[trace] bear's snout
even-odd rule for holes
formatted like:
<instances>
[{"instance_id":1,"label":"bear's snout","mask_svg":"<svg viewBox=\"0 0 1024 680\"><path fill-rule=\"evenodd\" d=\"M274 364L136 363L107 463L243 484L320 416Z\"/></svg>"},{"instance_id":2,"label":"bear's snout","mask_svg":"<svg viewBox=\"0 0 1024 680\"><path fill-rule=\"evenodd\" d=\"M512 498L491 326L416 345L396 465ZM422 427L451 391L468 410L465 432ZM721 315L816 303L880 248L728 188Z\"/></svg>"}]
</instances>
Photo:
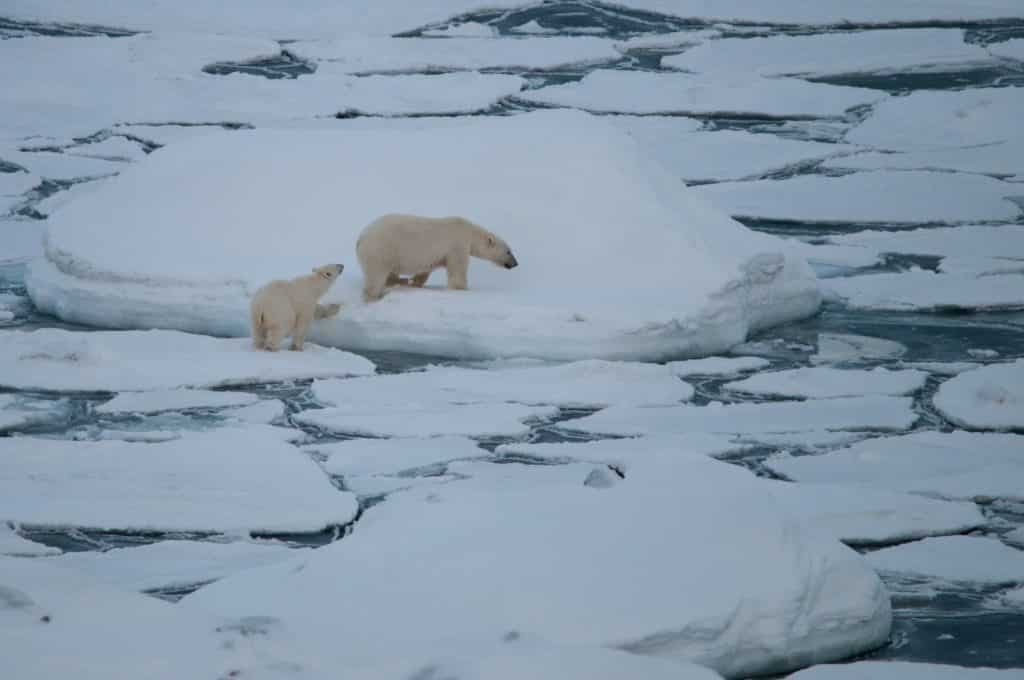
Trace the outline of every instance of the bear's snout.
<instances>
[{"instance_id":1,"label":"bear's snout","mask_svg":"<svg viewBox=\"0 0 1024 680\"><path fill-rule=\"evenodd\" d=\"M510 252L509 256L504 265L506 269L510 269L514 268L518 266L518 262L514 255L513 256Z\"/></svg>"}]
</instances>

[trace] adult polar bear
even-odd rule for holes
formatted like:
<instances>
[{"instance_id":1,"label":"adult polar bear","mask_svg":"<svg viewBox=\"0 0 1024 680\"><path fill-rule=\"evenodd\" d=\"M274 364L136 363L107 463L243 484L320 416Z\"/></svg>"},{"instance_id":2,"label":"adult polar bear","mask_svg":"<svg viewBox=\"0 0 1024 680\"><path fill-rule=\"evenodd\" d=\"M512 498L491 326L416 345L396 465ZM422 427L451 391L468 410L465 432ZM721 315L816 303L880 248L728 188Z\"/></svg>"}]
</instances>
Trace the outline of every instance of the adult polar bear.
<instances>
[{"instance_id":1,"label":"adult polar bear","mask_svg":"<svg viewBox=\"0 0 1024 680\"><path fill-rule=\"evenodd\" d=\"M507 243L493 233L462 217L433 218L399 214L388 214L377 219L364 228L357 241L357 256L364 275L364 300L368 302L382 298L386 286L401 283L403 275L411 277L410 284L417 287L423 287L433 270L443 267L447 269L448 289L466 289L468 284L467 276L470 256L485 259L508 269L516 267L518 263Z\"/></svg>"}]
</instances>

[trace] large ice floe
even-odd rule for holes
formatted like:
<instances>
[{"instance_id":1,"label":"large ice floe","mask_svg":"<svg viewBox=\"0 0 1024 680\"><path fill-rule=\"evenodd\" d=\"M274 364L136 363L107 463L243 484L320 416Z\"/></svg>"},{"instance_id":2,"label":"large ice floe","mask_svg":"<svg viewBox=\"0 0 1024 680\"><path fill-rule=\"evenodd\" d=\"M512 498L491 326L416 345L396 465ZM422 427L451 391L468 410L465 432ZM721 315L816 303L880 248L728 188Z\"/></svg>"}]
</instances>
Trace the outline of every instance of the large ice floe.
<instances>
[{"instance_id":1,"label":"large ice floe","mask_svg":"<svg viewBox=\"0 0 1024 680\"><path fill-rule=\"evenodd\" d=\"M916 391L924 385L928 375L923 371L912 369L895 371L880 367L868 370L844 369L819 366L792 369L773 372L763 372L743 380L726 383L725 389L743 393L789 397L826 398L872 395L905 395Z\"/></svg>"},{"instance_id":2,"label":"large ice floe","mask_svg":"<svg viewBox=\"0 0 1024 680\"><path fill-rule=\"evenodd\" d=\"M1024 358L1011 363L997 364L962 373L942 384L934 398L934 406L949 420L962 428L990 430L1024 430ZM1024 276L1021 282L1024 286Z\"/></svg>"},{"instance_id":3,"label":"large ice floe","mask_svg":"<svg viewBox=\"0 0 1024 680\"><path fill-rule=\"evenodd\" d=\"M870 439L824 455L769 458L764 464L773 471L795 481L856 485L866 487L918 493L941 498L984 501L997 498L1024 499L1024 437L1012 434L926 431L900 436Z\"/></svg>"},{"instance_id":4,"label":"large ice floe","mask_svg":"<svg viewBox=\"0 0 1024 680\"><path fill-rule=\"evenodd\" d=\"M911 271L831 278L821 281L825 294L850 308L899 311L953 311L966 310L987 311L1012 310L1024 308L1024 275L1011 273L1003 275L982 276L975 273L944 273L915 269Z\"/></svg>"},{"instance_id":5,"label":"large ice floe","mask_svg":"<svg viewBox=\"0 0 1024 680\"><path fill-rule=\"evenodd\" d=\"M258 353L247 339L225 339L166 330L80 332L48 328L29 332L9 331L0 333L0 386L17 389L73 392L170 390L181 387L211 387L324 377L340 377L372 374L375 370L373 363L357 355L331 348L307 346L305 352ZM145 398L151 402L162 397ZM144 403L144 410L152 407Z\"/></svg>"},{"instance_id":6,"label":"large ice floe","mask_svg":"<svg viewBox=\"0 0 1024 680\"><path fill-rule=\"evenodd\" d=\"M46 258L32 263L27 274L28 291L38 308L67 320L108 327L161 327L224 335L248 335L247 296L267 279L297 276L326 261L347 263L346 272L325 299L349 303L339 316L315 323L309 338L314 342L355 349L390 349L455 356L529 355L546 358L652 358L706 354L725 349L761 328L814 313L820 300L811 268L776 238L751 232L699 200L610 123L580 112L550 111L508 117L387 126L381 132L370 126L337 131L241 131L166 147L64 208L49 221ZM361 275L353 257L357 233L374 218L389 212L465 216L503 236L511 245L522 266L508 272L479 261L470 266L470 291L438 290L445 273L438 272L426 289L395 288L378 303L360 302Z\"/></svg>"},{"instance_id":7,"label":"large ice floe","mask_svg":"<svg viewBox=\"0 0 1024 680\"><path fill-rule=\"evenodd\" d=\"M1016 680L1020 673L1019 669L976 668L959 666L897 661L859 661L848 664L820 665L800 671L790 677L790 680Z\"/></svg>"},{"instance_id":8,"label":"large ice floe","mask_svg":"<svg viewBox=\"0 0 1024 680\"><path fill-rule=\"evenodd\" d=\"M160 443L133 443L114 441L83 442L25 437L0 439L0 456L5 461L0 473L0 518L31 526L74 527L107 530L222 532L313 532L350 522L358 511L354 495L336 490L314 462L284 439L294 431L259 425L221 428L201 433L185 433L178 439Z\"/></svg>"},{"instance_id":9,"label":"large ice floe","mask_svg":"<svg viewBox=\"0 0 1024 680\"><path fill-rule=\"evenodd\" d=\"M1024 583L1024 552L1010 547L995 539L977 536L948 536L927 538L913 543L882 549L867 555L868 561L880 571L915 575L948 581L963 581L975 584L1012 585Z\"/></svg>"},{"instance_id":10,"label":"large ice floe","mask_svg":"<svg viewBox=\"0 0 1024 680\"><path fill-rule=\"evenodd\" d=\"M291 561L236 574L189 595L178 605L188 612L200 610L227 617L273 617L304 643L332 653L347 668L356 669L395 657L395 649L412 658L435 655L468 642L479 645L537 635L562 645L611 647L641 655L701 663L729 677L776 672L851 654L883 644L888 635L891 615L888 594L863 559L833 539L805 532L778 512L759 480L743 469L697 456L645 470L638 469L605 488L584 485L583 472L574 480L557 477L541 485L503 484L485 477L406 492L368 510L352 536ZM359 617L338 617L338 607L361 612Z\"/></svg>"}]
</instances>

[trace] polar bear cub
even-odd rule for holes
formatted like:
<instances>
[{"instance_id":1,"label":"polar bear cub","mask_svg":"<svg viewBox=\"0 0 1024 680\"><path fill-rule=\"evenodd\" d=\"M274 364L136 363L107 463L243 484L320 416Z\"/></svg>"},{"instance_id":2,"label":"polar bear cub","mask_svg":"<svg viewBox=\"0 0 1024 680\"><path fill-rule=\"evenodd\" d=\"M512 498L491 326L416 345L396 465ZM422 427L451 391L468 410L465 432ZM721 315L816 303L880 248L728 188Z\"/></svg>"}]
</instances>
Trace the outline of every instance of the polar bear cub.
<instances>
[{"instance_id":1,"label":"polar bear cub","mask_svg":"<svg viewBox=\"0 0 1024 680\"><path fill-rule=\"evenodd\" d=\"M363 229L357 242L357 256L364 275L364 300L368 302L381 299L386 286L404 283L402 276L412 277L408 284L422 288L433 270L444 267L447 271L447 284L450 289L466 289L470 256L485 259L508 269L516 267L518 263L507 243L496 235L466 219L459 217L431 218L411 215L389 214L379 218Z\"/></svg>"},{"instance_id":2,"label":"polar bear cub","mask_svg":"<svg viewBox=\"0 0 1024 680\"><path fill-rule=\"evenodd\" d=\"M292 340L290 350L302 351L305 336L312 321L330 316L338 312L341 305L320 305L316 302L322 297L341 274L344 268L342 264L328 264L313 269L311 274L288 280L274 280L257 290L251 301L250 307L253 342L256 348L277 351L285 337L290 336Z\"/></svg>"}]
</instances>

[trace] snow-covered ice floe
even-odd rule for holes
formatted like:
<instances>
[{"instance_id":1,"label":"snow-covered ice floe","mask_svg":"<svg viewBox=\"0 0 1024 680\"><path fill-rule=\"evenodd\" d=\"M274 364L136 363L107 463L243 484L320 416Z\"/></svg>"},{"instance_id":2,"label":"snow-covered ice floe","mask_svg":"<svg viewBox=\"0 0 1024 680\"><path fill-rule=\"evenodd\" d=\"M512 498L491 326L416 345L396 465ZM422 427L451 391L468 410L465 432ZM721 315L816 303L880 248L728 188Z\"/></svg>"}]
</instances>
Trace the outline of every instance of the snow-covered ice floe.
<instances>
[{"instance_id":1,"label":"snow-covered ice floe","mask_svg":"<svg viewBox=\"0 0 1024 680\"><path fill-rule=\"evenodd\" d=\"M852 654L885 643L891 622L889 598L878 579L860 556L830 538L805 532L779 512L759 481L744 469L703 458L690 458L645 472L640 469L608 487L585 486L579 479L528 486L473 479L406 492L368 510L354 534L293 561L233 575L187 596L178 605L188 612L205 611L221 616L257 615L278 618L296 637L332 653L348 667L374 664L401 651L412 657L466 641L486 642L534 634L561 644L610 647L646 656L701 663L729 677L778 672ZM339 607L361 612L360 617L338 617ZM537 559L557 549L558 560Z\"/></svg>"},{"instance_id":2,"label":"snow-covered ice floe","mask_svg":"<svg viewBox=\"0 0 1024 680\"><path fill-rule=\"evenodd\" d=\"M0 177L0 216L4 215L25 199L24 194L41 183L42 179L37 175L27 172L1 172Z\"/></svg>"},{"instance_id":3,"label":"snow-covered ice floe","mask_svg":"<svg viewBox=\"0 0 1024 680\"><path fill-rule=\"evenodd\" d=\"M37 557L61 554L60 550L25 538L19 535L7 522L0 520L0 556Z\"/></svg>"},{"instance_id":4,"label":"snow-covered ice floe","mask_svg":"<svg viewBox=\"0 0 1024 680\"><path fill-rule=\"evenodd\" d=\"M987 50L994 55L1001 58L1024 62L1024 38L1016 38L1004 42L994 43L986 45Z\"/></svg>"},{"instance_id":5,"label":"snow-covered ice floe","mask_svg":"<svg viewBox=\"0 0 1024 680\"><path fill-rule=\"evenodd\" d=\"M1024 552L1010 547L995 539L977 536L945 536L928 538L922 540L869 553L866 558L878 570L938 579L942 581L955 581L995 585L1017 584L1024 583Z\"/></svg>"},{"instance_id":6,"label":"snow-covered ice floe","mask_svg":"<svg viewBox=\"0 0 1024 680\"><path fill-rule=\"evenodd\" d=\"M359 356L332 348L307 345L303 352L268 353L255 351L248 339L225 339L165 330L80 332L49 328L29 332L9 331L0 335L0 385L11 388L75 392L171 390L181 387L211 387L326 377L340 377L372 374L375 370L373 363Z\"/></svg>"},{"instance_id":7,"label":"snow-covered ice floe","mask_svg":"<svg viewBox=\"0 0 1024 680\"><path fill-rule=\"evenodd\" d=\"M781 35L768 37L732 38L705 42L678 55L664 58L661 65L701 73L755 73L765 76L791 76L814 77L858 73L905 73L965 70L974 67L993 64L995 60L983 46L964 43L964 29L905 29L794 36Z\"/></svg>"},{"instance_id":8,"label":"snow-covered ice floe","mask_svg":"<svg viewBox=\"0 0 1024 680\"><path fill-rule=\"evenodd\" d=\"M693 375L706 376L728 376L761 369L770 365L770 360L759 357L705 357L707 358L669 362L667 365L674 374L684 378Z\"/></svg>"},{"instance_id":9,"label":"snow-covered ice floe","mask_svg":"<svg viewBox=\"0 0 1024 680\"><path fill-rule=\"evenodd\" d=\"M819 333L817 341L817 350L810 358L810 362L815 365L822 364L853 363L868 361L889 360L900 357L907 351L907 347L901 343L883 338L845 333Z\"/></svg>"},{"instance_id":10,"label":"snow-covered ice floe","mask_svg":"<svg viewBox=\"0 0 1024 680\"><path fill-rule=\"evenodd\" d=\"M793 483L788 482L766 481L768 488L783 508L808 526L822 531L850 545L890 544L930 536L960 533L984 526L986 520L974 503L930 499L915 495L846 485Z\"/></svg>"},{"instance_id":11,"label":"snow-covered ice floe","mask_svg":"<svg viewBox=\"0 0 1024 680\"><path fill-rule=\"evenodd\" d=\"M503 459L525 459L542 461L546 463L562 464L576 461L611 465L621 470L628 470L636 466L660 464L688 456L725 456L743 451L752 445L739 442L731 435L696 432L684 435L661 435L607 439L583 442L565 442L543 443L516 442L497 446L494 454Z\"/></svg>"},{"instance_id":12,"label":"snow-covered ice floe","mask_svg":"<svg viewBox=\"0 0 1024 680\"><path fill-rule=\"evenodd\" d=\"M37 399L14 394L0 394L0 433L14 429L57 423L68 415L68 403L64 400Z\"/></svg>"},{"instance_id":13,"label":"snow-covered ice floe","mask_svg":"<svg viewBox=\"0 0 1024 680\"><path fill-rule=\"evenodd\" d=\"M851 108L876 102L888 96L877 90L819 84L793 79L770 79L740 73L729 76L660 72L627 71L606 69L589 72L581 81L550 86L520 93L516 98L535 104L576 108L594 112L650 114L731 114L745 116L776 118L841 116Z\"/></svg>"},{"instance_id":14,"label":"snow-covered ice floe","mask_svg":"<svg viewBox=\"0 0 1024 680\"><path fill-rule=\"evenodd\" d=\"M981 276L970 273L946 274L917 269L905 272L873 274L825 279L821 282L826 295L851 308L899 311L973 310L984 311L1012 310L1024 308L1024 275L1011 273L1001 275Z\"/></svg>"},{"instance_id":15,"label":"snow-covered ice floe","mask_svg":"<svg viewBox=\"0 0 1024 680\"><path fill-rule=\"evenodd\" d=\"M1012 434L926 431L900 436L871 439L824 455L769 458L765 463L769 469L790 479L800 482L855 484L877 489L911 492L942 498L969 500L990 500L994 498L1024 499L1024 437Z\"/></svg>"},{"instance_id":16,"label":"snow-covered ice floe","mask_svg":"<svg viewBox=\"0 0 1024 680\"><path fill-rule=\"evenodd\" d=\"M870 230L826 237L829 243L886 253L899 253L936 256L944 258L970 258L974 259L993 258L1005 258L1010 262L1024 267L1024 225L966 225L955 227L924 228L902 231L880 230Z\"/></svg>"},{"instance_id":17,"label":"snow-covered ice floe","mask_svg":"<svg viewBox=\"0 0 1024 680\"><path fill-rule=\"evenodd\" d=\"M961 373L941 385L933 400L935 406L943 416L958 426L972 429L991 430L1024 430L1024 358L1011 363L1000 363Z\"/></svg>"},{"instance_id":18,"label":"snow-covered ice floe","mask_svg":"<svg viewBox=\"0 0 1024 680\"><path fill-rule=\"evenodd\" d=\"M1020 673L1019 669L972 668L959 666L897 661L859 661L854 663L827 665L817 665L790 676L790 680L1016 680Z\"/></svg>"},{"instance_id":19,"label":"snow-covered ice floe","mask_svg":"<svg viewBox=\"0 0 1024 680\"><path fill-rule=\"evenodd\" d=\"M300 451L284 441L289 431L258 425L226 427L201 433L184 433L181 438L161 443L132 443L116 441L81 442L24 437L0 439L0 457L5 462L0 472L0 517L29 526L78 527L107 530L230 532L314 532L351 521L358 510L354 495L336 490L315 463Z\"/></svg>"},{"instance_id":20,"label":"snow-covered ice floe","mask_svg":"<svg viewBox=\"0 0 1024 680\"><path fill-rule=\"evenodd\" d=\"M805 222L914 224L919 223L954 223L980 221L1011 221L1020 216L1020 208L1006 197L1021 194L1019 185L980 175L942 172L881 170L834 177L819 175L805 175L782 180L761 180L749 182L729 182L697 187L692 190L732 216Z\"/></svg>"},{"instance_id":21,"label":"snow-covered ice floe","mask_svg":"<svg viewBox=\"0 0 1024 680\"><path fill-rule=\"evenodd\" d=\"M902 152L881 152L873 151L839 156L825 160L821 167L828 169L855 170L924 170L953 171L984 174L1016 182L1024 180L1024 140L1012 138L1005 141L987 142L980 145L953 148L914 150Z\"/></svg>"},{"instance_id":22,"label":"snow-covered ice floe","mask_svg":"<svg viewBox=\"0 0 1024 680\"><path fill-rule=\"evenodd\" d=\"M322 464L323 469L330 474L339 476L410 475L419 471L435 469L439 466L450 461L485 457L490 455L488 451L481 448L471 438L452 436L441 436L432 438L420 439L401 438L395 439L352 439L339 442L314 444L306 447L307 451L327 459Z\"/></svg>"},{"instance_id":23,"label":"snow-covered ice floe","mask_svg":"<svg viewBox=\"0 0 1024 680\"><path fill-rule=\"evenodd\" d=\"M772 372L763 372L743 380L727 383L724 388L732 391L753 394L808 398L828 398L870 395L905 395L916 391L923 386L927 378L927 373L917 370L890 370L879 366L871 370L842 369L820 366L799 368Z\"/></svg>"},{"instance_id":24,"label":"snow-covered ice floe","mask_svg":"<svg viewBox=\"0 0 1024 680\"><path fill-rule=\"evenodd\" d=\"M299 275L327 259L349 265L325 300L350 303L338 316L313 324L311 341L350 349L399 350L458 357L525 355L559 359L599 358L638 359L705 355L739 343L752 331L814 313L820 302L813 271L778 238L752 232L705 204L607 121L577 111L547 111L516 116L325 131L243 131L167 146L68 206L49 221L46 258L31 263L26 284L37 307L62 318L98 326L173 328L222 335L248 335L248 294L269 279ZM462 214L508 240L522 266L504 271L482 262L471 265L469 291L438 290L443 271L424 289L395 288L378 303L362 304L354 247L360 229L379 216L393 211L434 216ZM290 172L267 174L268 160Z\"/></svg>"},{"instance_id":25,"label":"snow-covered ice floe","mask_svg":"<svg viewBox=\"0 0 1024 680\"><path fill-rule=\"evenodd\" d=\"M178 389L180 390L159 390L147 392L133 392L120 394L109 401L95 407L94 412L105 414L150 413L189 409L207 409L249 406L258 402L259 398L251 393L204 390Z\"/></svg>"}]
</instances>

